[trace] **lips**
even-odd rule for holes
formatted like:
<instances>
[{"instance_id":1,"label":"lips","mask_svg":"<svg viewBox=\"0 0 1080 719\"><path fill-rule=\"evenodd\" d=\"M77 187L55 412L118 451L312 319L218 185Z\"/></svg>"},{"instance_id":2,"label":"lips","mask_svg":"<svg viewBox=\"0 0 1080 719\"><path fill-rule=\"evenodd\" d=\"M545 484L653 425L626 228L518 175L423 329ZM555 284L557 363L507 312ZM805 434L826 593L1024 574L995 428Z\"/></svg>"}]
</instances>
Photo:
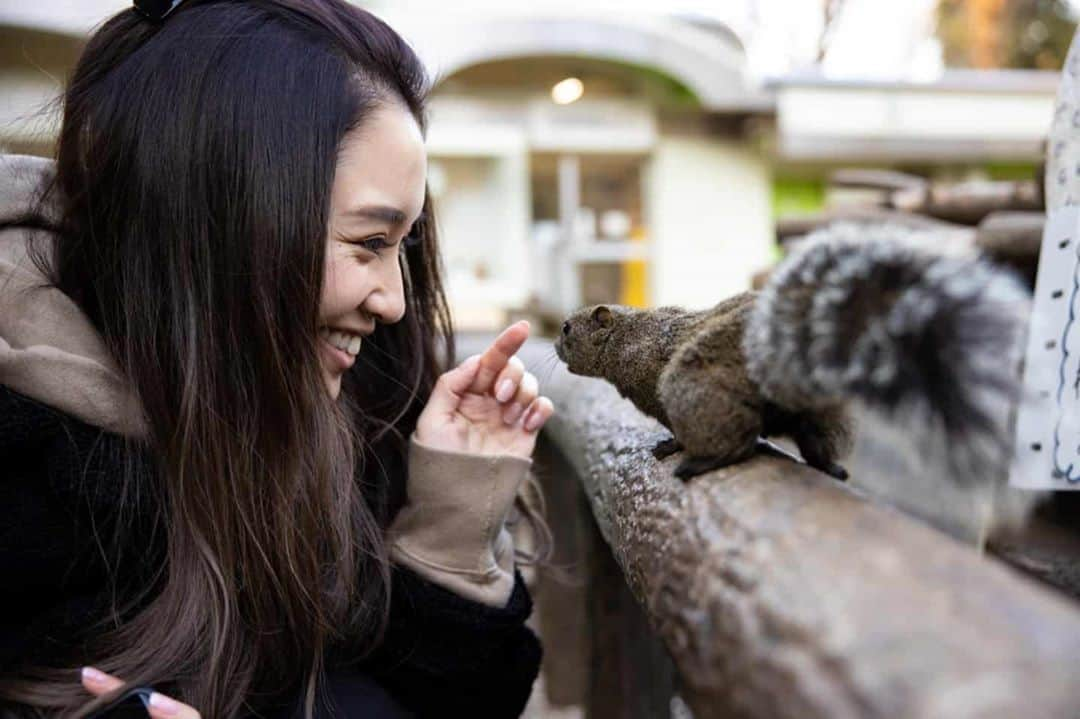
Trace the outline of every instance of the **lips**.
<instances>
[{"instance_id":1,"label":"lips","mask_svg":"<svg viewBox=\"0 0 1080 719\"><path fill-rule=\"evenodd\" d=\"M322 327L319 332L323 347L323 354L327 356L331 367L336 368L341 371L347 370L353 365L362 345L362 335L336 328Z\"/></svg>"},{"instance_id":2,"label":"lips","mask_svg":"<svg viewBox=\"0 0 1080 719\"><path fill-rule=\"evenodd\" d=\"M350 368L355 362L355 357L323 341L322 346L322 353L327 359L327 366L332 371L342 372Z\"/></svg>"},{"instance_id":3,"label":"lips","mask_svg":"<svg viewBox=\"0 0 1080 719\"><path fill-rule=\"evenodd\" d=\"M327 343L334 347L355 357L358 353L362 344L362 336L358 334L343 330L339 330L327 327L320 330L320 334Z\"/></svg>"}]
</instances>

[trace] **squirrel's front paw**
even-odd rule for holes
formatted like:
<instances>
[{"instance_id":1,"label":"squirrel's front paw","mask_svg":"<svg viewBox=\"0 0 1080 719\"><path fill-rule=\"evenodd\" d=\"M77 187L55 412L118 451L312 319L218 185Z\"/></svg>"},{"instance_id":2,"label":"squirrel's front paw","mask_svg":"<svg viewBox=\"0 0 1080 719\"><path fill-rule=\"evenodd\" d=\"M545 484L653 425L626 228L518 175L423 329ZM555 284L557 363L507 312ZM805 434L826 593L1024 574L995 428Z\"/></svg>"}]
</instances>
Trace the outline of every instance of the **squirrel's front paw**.
<instances>
[{"instance_id":1,"label":"squirrel's front paw","mask_svg":"<svg viewBox=\"0 0 1080 719\"><path fill-rule=\"evenodd\" d=\"M673 437L658 442L653 448L652 453L655 459L662 460L669 456L678 452L683 449L682 445Z\"/></svg>"}]
</instances>

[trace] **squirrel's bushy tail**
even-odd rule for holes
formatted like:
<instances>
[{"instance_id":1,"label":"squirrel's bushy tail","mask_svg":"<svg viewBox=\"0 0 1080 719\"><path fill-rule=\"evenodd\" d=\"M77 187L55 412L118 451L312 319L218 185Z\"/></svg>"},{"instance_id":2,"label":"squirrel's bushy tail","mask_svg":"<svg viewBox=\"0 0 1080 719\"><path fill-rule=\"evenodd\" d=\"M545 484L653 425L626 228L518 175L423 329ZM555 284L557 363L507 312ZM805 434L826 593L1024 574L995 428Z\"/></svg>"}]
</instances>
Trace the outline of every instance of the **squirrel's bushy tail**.
<instances>
[{"instance_id":1,"label":"squirrel's bushy tail","mask_svg":"<svg viewBox=\"0 0 1080 719\"><path fill-rule=\"evenodd\" d=\"M905 431L933 440L947 451L953 481L962 484L998 478L1003 471L1011 442L1007 436L1008 414L1019 394L1018 365L1022 323L1030 300L1027 292L1011 274L974 257L942 255L916 243L911 233L897 228L836 225L808 236L771 276L752 313L743 341L749 372L767 397L788 408L812 408L852 398L903 423Z\"/></svg>"}]
</instances>

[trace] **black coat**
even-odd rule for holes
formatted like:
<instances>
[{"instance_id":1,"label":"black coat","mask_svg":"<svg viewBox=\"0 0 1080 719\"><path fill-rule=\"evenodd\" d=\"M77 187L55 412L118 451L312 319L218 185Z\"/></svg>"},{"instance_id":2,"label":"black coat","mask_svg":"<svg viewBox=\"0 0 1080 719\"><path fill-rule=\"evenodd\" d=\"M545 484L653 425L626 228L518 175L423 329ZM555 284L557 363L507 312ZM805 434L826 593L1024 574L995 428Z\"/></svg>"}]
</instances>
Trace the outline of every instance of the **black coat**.
<instances>
[{"instance_id":1,"label":"black coat","mask_svg":"<svg viewBox=\"0 0 1080 719\"><path fill-rule=\"evenodd\" d=\"M4 589L0 596L0 675L7 675L25 661L80 661L88 628L111 607L109 572L99 542L116 530L116 496L118 492L122 440L0 385L0 504L5 510L0 526L0 575ZM519 575L507 607L495 608L466 600L398 566L393 571L390 618L384 642L375 653L356 668L332 674L328 687L338 706L335 716L395 716L395 704L421 716L513 717L521 714L538 671L541 654L540 643L524 623L531 611L531 600ZM129 583L151 583L164 558L164 544L147 523L123 527L133 554L124 561ZM138 499L141 516L160 501L150 492Z\"/></svg>"}]
</instances>

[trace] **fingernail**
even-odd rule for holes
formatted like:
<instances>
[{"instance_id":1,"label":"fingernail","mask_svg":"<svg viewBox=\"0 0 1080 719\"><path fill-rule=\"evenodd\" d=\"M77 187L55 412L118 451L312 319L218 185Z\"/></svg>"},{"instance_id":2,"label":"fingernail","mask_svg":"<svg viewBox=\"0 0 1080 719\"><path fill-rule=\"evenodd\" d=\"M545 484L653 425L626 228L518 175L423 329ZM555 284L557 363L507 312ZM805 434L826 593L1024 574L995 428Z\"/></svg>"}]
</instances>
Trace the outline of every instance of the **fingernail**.
<instances>
[{"instance_id":1,"label":"fingernail","mask_svg":"<svg viewBox=\"0 0 1080 719\"><path fill-rule=\"evenodd\" d=\"M496 391L496 399L500 402L506 402L513 396L514 388L514 383L509 379L504 379L499 385Z\"/></svg>"},{"instance_id":2,"label":"fingernail","mask_svg":"<svg viewBox=\"0 0 1080 719\"><path fill-rule=\"evenodd\" d=\"M534 410L529 415L525 420L524 427L526 431L534 431L539 428L541 421L541 417L540 413Z\"/></svg>"},{"instance_id":3,"label":"fingernail","mask_svg":"<svg viewBox=\"0 0 1080 719\"><path fill-rule=\"evenodd\" d=\"M513 404L507 408L503 415L503 420L505 424L512 425L519 419L524 409L518 404Z\"/></svg>"},{"instance_id":4,"label":"fingernail","mask_svg":"<svg viewBox=\"0 0 1080 719\"><path fill-rule=\"evenodd\" d=\"M150 706L156 709L161 713L169 716L179 714L182 708L180 703L170 698L156 692L151 694L149 702Z\"/></svg>"},{"instance_id":5,"label":"fingernail","mask_svg":"<svg viewBox=\"0 0 1080 719\"><path fill-rule=\"evenodd\" d=\"M104 673L92 667L87 666L82 668L81 673L83 678L89 682L98 684L106 682L108 678Z\"/></svg>"}]
</instances>

